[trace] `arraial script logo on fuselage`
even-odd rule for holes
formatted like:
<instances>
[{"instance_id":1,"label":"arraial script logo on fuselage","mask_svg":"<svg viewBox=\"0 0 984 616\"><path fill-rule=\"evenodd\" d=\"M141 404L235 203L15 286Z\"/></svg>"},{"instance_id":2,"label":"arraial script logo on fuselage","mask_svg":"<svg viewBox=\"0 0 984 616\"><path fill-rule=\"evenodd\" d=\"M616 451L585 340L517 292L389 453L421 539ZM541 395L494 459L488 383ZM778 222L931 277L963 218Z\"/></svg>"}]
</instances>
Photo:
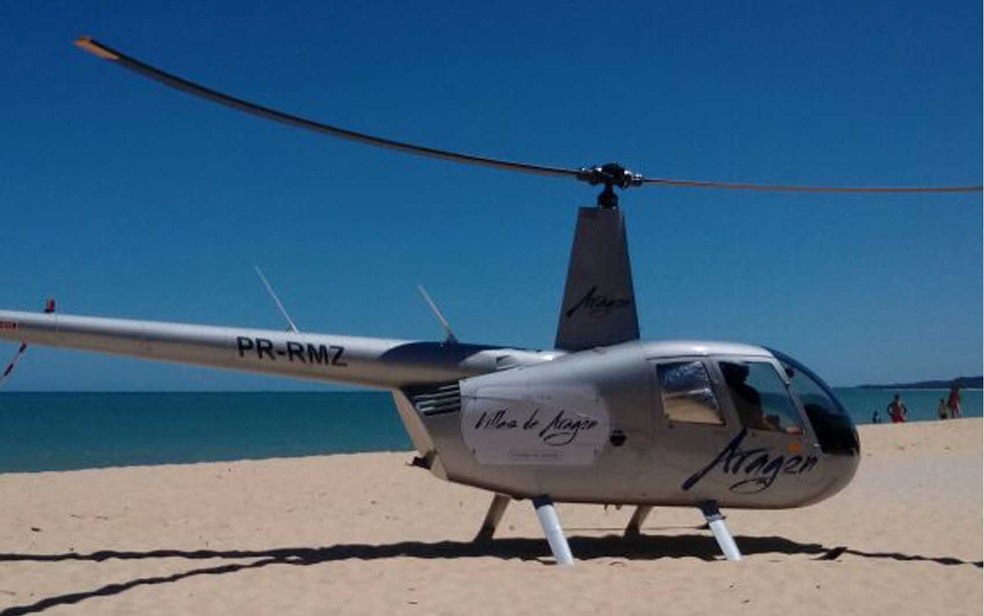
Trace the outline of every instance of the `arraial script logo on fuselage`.
<instances>
[{"instance_id":1,"label":"arraial script logo on fuselage","mask_svg":"<svg viewBox=\"0 0 984 616\"><path fill-rule=\"evenodd\" d=\"M466 444L472 451L480 464L584 465L591 464L603 448L609 435L610 425L607 411L600 405L555 405L540 404L527 400L507 400L500 398L475 397L465 400L461 422L461 431Z\"/></svg>"},{"instance_id":2,"label":"arraial script logo on fuselage","mask_svg":"<svg viewBox=\"0 0 984 616\"><path fill-rule=\"evenodd\" d=\"M800 475L811 472L819 461L818 457L811 455L793 455L789 456L775 453L764 447L742 448L743 443L749 431L745 427L720 453L704 467L689 477L681 486L684 491L688 491L710 474L719 473L729 479L734 478L738 480L729 486L730 491L741 494L752 494L761 492L771 487L783 475Z\"/></svg>"}]
</instances>

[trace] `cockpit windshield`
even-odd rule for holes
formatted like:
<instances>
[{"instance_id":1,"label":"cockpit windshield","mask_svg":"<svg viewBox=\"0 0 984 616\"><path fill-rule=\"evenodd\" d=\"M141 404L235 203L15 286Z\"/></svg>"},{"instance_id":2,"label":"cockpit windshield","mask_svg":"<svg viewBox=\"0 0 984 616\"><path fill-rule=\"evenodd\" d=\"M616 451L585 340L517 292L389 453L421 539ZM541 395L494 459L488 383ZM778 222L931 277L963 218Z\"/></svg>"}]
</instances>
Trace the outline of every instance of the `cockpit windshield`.
<instances>
[{"instance_id":1,"label":"cockpit windshield","mask_svg":"<svg viewBox=\"0 0 984 616\"><path fill-rule=\"evenodd\" d=\"M859 451L858 436L852 420L846 410L837 400L828 386L816 375L803 365L787 355L773 349L769 349L782 364L790 381L790 388L800 400L817 436L822 451L829 454L857 455Z\"/></svg>"}]
</instances>

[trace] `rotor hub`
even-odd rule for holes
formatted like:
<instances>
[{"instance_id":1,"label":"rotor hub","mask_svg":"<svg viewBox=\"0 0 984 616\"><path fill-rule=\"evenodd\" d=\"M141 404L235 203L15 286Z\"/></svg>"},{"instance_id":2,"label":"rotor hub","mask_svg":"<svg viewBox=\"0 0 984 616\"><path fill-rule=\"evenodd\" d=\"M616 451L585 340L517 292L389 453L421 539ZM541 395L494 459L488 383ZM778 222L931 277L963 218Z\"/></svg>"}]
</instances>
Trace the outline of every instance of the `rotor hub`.
<instances>
[{"instance_id":1,"label":"rotor hub","mask_svg":"<svg viewBox=\"0 0 984 616\"><path fill-rule=\"evenodd\" d=\"M581 168L578 172L576 178L592 185L604 185L603 191L598 195L597 204L601 209L614 209L618 207L618 197L614 190L615 186L621 189L642 185L644 180L643 176L632 172L626 169L618 163L613 162L598 166Z\"/></svg>"},{"instance_id":2,"label":"rotor hub","mask_svg":"<svg viewBox=\"0 0 984 616\"><path fill-rule=\"evenodd\" d=\"M631 172L618 163L613 162L598 166L581 168L576 176L578 180L584 181L592 185L596 185L601 184L615 186L624 189L635 186L641 186L643 183L643 175Z\"/></svg>"}]
</instances>

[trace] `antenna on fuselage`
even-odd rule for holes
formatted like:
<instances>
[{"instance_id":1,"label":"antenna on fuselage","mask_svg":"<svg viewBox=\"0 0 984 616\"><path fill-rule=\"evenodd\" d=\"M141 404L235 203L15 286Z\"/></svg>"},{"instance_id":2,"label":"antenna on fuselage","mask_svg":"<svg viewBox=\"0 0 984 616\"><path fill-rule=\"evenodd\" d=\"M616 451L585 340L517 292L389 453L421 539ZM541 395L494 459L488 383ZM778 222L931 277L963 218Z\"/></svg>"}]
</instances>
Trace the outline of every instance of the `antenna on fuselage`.
<instances>
[{"instance_id":1,"label":"antenna on fuselage","mask_svg":"<svg viewBox=\"0 0 984 616\"><path fill-rule=\"evenodd\" d=\"M418 283L417 287L419 292L446 333L446 337L445 342L453 344L457 343L457 339L452 330L450 325L443 315L422 284Z\"/></svg>"},{"instance_id":2,"label":"antenna on fuselage","mask_svg":"<svg viewBox=\"0 0 984 616\"><path fill-rule=\"evenodd\" d=\"M288 324L288 332L297 333L300 332L294 322L289 315L272 287L258 266L254 266L255 270L266 290Z\"/></svg>"}]
</instances>

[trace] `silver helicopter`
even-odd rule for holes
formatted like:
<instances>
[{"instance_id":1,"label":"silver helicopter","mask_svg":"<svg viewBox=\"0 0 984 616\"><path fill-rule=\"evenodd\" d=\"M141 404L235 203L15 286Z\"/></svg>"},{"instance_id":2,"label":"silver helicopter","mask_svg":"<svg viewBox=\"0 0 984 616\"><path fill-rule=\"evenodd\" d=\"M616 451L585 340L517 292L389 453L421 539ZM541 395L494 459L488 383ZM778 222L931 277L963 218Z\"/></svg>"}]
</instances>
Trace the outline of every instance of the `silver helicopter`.
<instances>
[{"instance_id":1,"label":"silver helicopter","mask_svg":"<svg viewBox=\"0 0 984 616\"><path fill-rule=\"evenodd\" d=\"M435 304L421 291L448 335L440 342L398 340L300 332L263 279L290 326L287 331L265 330L7 311L0 311L0 339L97 352L389 389L416 453L411 463L442 479L487 490L494 494L475 541L490 541L510 500L531 500L557 564L575 563L553 503L562 502L636 506L625 535L637 535L653 506L690 506L700 509L727 560L741 560L741 554L721 514L720 507L770 509L806 506L834 495L850 482L859 464L860 445L853 421L823 380L799 362L776 350L744 344L696 341L641 342L622 210L614 190L646 185L799 192L896 193L981 192L981 186L889 188L852 188L739 184L642 177L614 163L579 169L539 166L452 152L389 140L305 119L224 94L168 73L84 36L75 43L88 52L163 84L260 117L349 140L409 153L508 170L575 179L604 187L595 206L579 209L554 349L542 351L459 343Z\"/></svg>"}]
</instances>

